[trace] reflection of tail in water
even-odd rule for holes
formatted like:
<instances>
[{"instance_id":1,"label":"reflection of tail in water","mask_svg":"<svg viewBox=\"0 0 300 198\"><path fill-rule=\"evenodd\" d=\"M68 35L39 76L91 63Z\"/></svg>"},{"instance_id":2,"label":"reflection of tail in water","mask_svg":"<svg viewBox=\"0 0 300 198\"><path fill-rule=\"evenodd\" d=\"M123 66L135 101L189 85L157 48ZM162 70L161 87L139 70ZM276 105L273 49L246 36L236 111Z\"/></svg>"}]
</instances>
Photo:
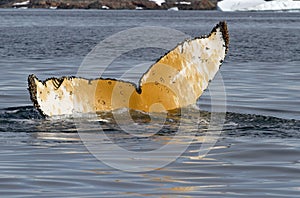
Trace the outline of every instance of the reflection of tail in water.
<instances>
[{"instance_id":1,"label":"reflection of tail in water","mask_svg":"<svg viewBox=\"0 0 300 198\"><path fill-rule=\"evenodd\" d=\"M196 101L201 95L215 75L224 59L228 49L229 41L226 22L220 22L212 31L209 36L205 36L185 41L179 45L162 57L153 65L148 70L141 78L138 85L128 82L112 79L104 79L100 78L91 80L74 77L50 78L43 82L39 81L33 74L28 77L29 90L31 98L35 106L43 115L48 116L66 114L72 114L74 111L83 113L101 111L109 111L121 108L127 108L149 112L159 112L172 110L196 103Z\"/></svg>"}]
</instances>

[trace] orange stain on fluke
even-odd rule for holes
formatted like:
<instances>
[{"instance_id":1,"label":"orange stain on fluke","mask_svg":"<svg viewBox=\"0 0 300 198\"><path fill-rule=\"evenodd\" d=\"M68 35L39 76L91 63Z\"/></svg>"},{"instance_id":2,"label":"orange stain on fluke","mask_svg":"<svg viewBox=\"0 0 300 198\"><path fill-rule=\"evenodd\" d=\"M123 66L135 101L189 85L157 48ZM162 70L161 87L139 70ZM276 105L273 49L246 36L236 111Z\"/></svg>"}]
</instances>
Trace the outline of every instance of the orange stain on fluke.
<instances>
[{"instance_id":1,"label":"orange stain on fluke","mask_svg":"<svg viewBox=\"0 0 300 198\"><path fill-rule=\"evenodd\" d=\"M229 37L226 22L220 22L212 31L208 36L204 36L185 41L179 44L149 68L147 72L141 77L138 85L128 82L112 79L86 79L78 77L71 77L51 78L42 82L36 78L33 74L28 77L28 83L31 100L42 115L46 116L50 116L66 114L71 114L75 112L84 113L106 111L110 111L121 108L126 108L148 112L163 112L172 110L187 106L195 103L202 94L219 69L227 53L229 44Z\"/></svg>"}]
</instances>

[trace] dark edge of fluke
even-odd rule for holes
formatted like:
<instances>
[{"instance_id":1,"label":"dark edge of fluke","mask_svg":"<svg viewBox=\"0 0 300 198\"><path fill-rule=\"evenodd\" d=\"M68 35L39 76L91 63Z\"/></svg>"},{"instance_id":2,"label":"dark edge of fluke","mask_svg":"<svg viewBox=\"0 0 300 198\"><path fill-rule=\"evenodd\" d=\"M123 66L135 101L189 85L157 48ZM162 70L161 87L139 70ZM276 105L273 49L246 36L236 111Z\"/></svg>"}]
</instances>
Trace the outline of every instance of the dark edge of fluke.
<instances>
[{"instance_id":1,"label":"dark edge of fluke","mask_svg":"<svg viewBox=\"0 0 300 198\"><path fill-rule=\"evenodd\" d=\"M230 42L229 38L229 34L226 21L221 21L213 30L212 32L217 30L214 30L219 27L222 33L223 38L225 42L226 51L224 52L227 54L229 47L229 42Z\"/></svg>"},{"instance_id":2,"label":"dark edge of fluke","mask_svg":"<svg viewBox=\"0 0 300 198\"><path fill-rule=\"evenodd\" d=\"M37 88L35 82L36 76L33 74L32 74L28 76L28 89L30 94L30 98L34 105L34 106L43 117L47 117L47 115L45 115L43 111L40 109L40 105L38 104L37 97Z\"/></svg>"}]
</instances>

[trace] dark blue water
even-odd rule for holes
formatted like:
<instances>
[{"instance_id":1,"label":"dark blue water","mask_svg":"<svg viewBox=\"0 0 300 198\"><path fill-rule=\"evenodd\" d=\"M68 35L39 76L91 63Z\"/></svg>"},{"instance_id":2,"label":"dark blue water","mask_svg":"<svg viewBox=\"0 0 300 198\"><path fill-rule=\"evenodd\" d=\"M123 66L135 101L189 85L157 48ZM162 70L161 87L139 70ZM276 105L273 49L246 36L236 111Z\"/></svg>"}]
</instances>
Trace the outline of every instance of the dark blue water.
<instances>
[{"instance_id":1,"label":"dark blue water","mask_svg":"<svg viewBox=\"0 0 300 198\"><path fill-rule=\"evenodd\" d=\"M149 11L35 10L0 10L0 17L0 137L0 194L5 197L100 197L169 196L229 197L299 197L300 191L300 79L300 13L271 12L263 13L252 12L234 13L186 11L186 12ZM96 159L87 149L77 133L79 118L43 119L32 106L27 89L27 76L32 73L43 79L54 76L75 75L84 57L102 40L120 31L139 26L161 26L176 29L194 37L209 33L215 24L223 20L227 21L230 34L230 51L220 71L225 85L227 100L227 112L224 126L216 144L204 158L196 158L203 137L208 133L207 124L202 125L195 131L188 119L183 121L185 132L196 132L196 139L183 154L170 164L154 171L135 173L130 173L115 169ZM169 118L160 132L151 138L142 139L125 135L111 115L101 115L101 127L116 143L124 148L136 150L163 145L178 129L178 115ZM138 61L154 60L165 53L160 50L145 50L135 51L111 65L108 75L112 77L118 77ZM201 123L210 123L210 97L208 91L199 100ZM146 115L134 113L135 119L138 123L137 130L140 125L149 127ZM82 128L87 133L91 132L96 121L84 118L89 124ZM124 60L124 66L119 64Z\"/></svg>"}]
</instances>

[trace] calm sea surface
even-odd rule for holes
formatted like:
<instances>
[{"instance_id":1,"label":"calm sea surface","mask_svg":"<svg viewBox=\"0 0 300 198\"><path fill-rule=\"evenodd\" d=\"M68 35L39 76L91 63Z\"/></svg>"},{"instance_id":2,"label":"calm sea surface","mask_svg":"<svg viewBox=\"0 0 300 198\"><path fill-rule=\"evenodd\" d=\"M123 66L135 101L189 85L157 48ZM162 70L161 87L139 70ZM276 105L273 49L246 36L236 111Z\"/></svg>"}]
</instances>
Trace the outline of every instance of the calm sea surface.
<instances>
[{"instance_id":1,"label":"calm sea surface","mask_svg":"<svg viewBox=\"0 0 300 198\"><path fill-rule=\"evenodd\" d=\"M108 11L86 10L14 10L0 10L0 193L1 197L124 197L146 196L161 197L167 196L232 197L299 197L300 192L300 12L256 12L234 13L187 11L172 12L162 11ZM101 115L101 121L88 118L71 118L43 119L33 107L27 89L27 76L32 73L43 80L50 77L75 76L85 56L102 40L123 30L135 27L148 26L157 26L175 29L193 37L208 34L218 21L227 20L230 36L230 51L220 71L225 87L227 99L227 112L223 128L216 144L204 158L197 157L209 129L211 105L211 98L208 90L199 100L200 118L196 130L192 121L197 112L182 120L179 114L170 116L158 133L147 138L127 135L114 120L114 116L107 114ZM111 143L136 152L156 149L169 141L179 129L180 121L184 132L195 134L195 140L182 155L167 165L156 170L133 173L115 169L94 157L88 150L81 140L77 130L87 134L97 132L94 126L100 125L112 142L104 142L102 148L108 154ZM133 51L118 58L110 66L105 75L117 79L134 66L144 61L154 61L165 53L162 49L146 49ZM153 128L148 116L133 111L136 123L131 123L121 120L123 126L128 125L143 136L143 127ZM136 76L141 75L137 71L129 76L129 80L136 81ZM120 156L120 160L114 159L121 166L126 156ZM175 145L181 145L185 140L183 135ZM122 118L124 112L116 112ZM83 119L86 125L78 125ZM170 156L175 150L169 150ZM132 164L137 162L132 158Z\"/></svg>"}]
</instances>

